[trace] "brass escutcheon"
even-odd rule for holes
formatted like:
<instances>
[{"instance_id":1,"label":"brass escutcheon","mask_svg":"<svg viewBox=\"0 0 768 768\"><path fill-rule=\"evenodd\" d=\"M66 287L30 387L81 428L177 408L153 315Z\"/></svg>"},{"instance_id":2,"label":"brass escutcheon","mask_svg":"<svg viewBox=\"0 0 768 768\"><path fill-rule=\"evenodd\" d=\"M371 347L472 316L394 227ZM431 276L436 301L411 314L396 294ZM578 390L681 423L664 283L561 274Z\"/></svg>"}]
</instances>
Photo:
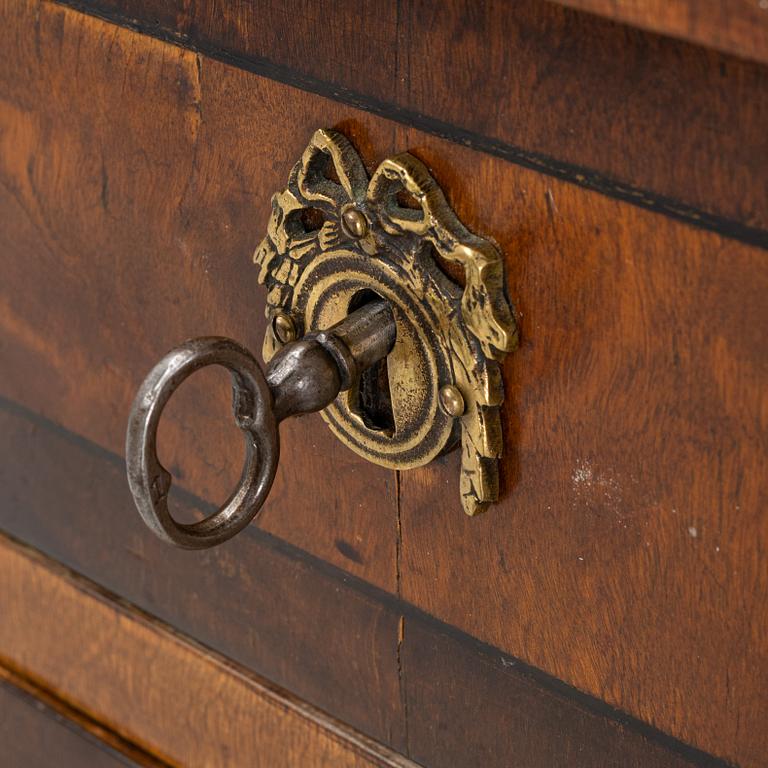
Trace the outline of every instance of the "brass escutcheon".
<instances>
[{"instance_id":1,"label":"brass escutcheon","mask_svg":"<svg viewBox=\"0 0 768 768\"><path fill-rule=\"evenodd\" d=\"M267 363L291 335L331 328L368 298L382 297L392 306L397 332L393 350L370 376L342 393L321 414L334 433L356 453L377 464L398 470L423 466L461 441L462 461L460 491L464 512L473 516L499 497L498 463L503 444L499 409L504 399L499 361L516 345L517 331L505 289L502 256L490 242L468 231L447 204L443 192L422 163L406 152L383 161L369 180L361 159L348 140L336 131L318 129L290 175L286 189L274 195L267 235L254 252L260 280L268 288L268 328L262 350ZM388 389L383 416L373 419L363 406L371 386Z\"/></svg>"}]
</instances>

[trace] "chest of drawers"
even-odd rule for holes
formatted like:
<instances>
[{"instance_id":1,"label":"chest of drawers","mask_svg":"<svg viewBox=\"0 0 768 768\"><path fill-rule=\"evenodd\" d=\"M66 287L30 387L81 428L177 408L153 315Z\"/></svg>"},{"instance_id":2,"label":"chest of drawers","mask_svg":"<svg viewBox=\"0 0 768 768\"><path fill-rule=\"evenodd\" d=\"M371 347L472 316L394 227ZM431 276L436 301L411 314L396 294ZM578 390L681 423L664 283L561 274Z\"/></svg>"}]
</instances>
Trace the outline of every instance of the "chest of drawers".
<instances>
[{"instance_id":1,"label":"chest of drawers","mask_svg":"<svg viewBox=\"0 0 768 768\"><path fill-rule=\"evenodd\" d=\"M633 4L407 0L400 2L174 2L99 0L65 3L10 0L0 3L0 469L0 662L11 687L40 698L100 754L145 764L221 765L630 766L763 766L768 760L768 590L766 501L768 164L768 13L756 3L674 3L645 14ZM452 452L421 469L398 472L368 464L337 441L316 414L285 424L280 468L260 521L223 546L202 552L174 551L153 538L137 516L125 481L123 441L132 395L153 361L182 338L220 333L261 349L266 295L250 257L266 226L271 200L318 126L342 131L372 170L383 158L408 150L427 166L466 226L499 244L520 335L519 347L505 359L501 501L479 517L464 516L455 489L460 456ZM242 452L229 418L223 373L206 370L184 385L160 430L160 451L176 477L183 516L222 502L237 480ZM82 765L81 744L68 738L29 744L12 755L59 754L58 765ZM30 729L0 733L14 743Z\"/></svg>"}]
</instances>

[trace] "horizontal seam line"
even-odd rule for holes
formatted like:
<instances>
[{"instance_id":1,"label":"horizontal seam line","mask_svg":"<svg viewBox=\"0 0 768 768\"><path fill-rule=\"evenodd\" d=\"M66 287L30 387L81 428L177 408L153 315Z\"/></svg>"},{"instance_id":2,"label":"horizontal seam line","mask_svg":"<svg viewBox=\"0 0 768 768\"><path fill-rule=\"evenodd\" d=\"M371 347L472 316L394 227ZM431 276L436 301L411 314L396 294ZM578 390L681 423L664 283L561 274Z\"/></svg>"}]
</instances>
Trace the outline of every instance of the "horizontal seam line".
<instances>
[{"instance_id":1,"label":"horizontal seam line","mask_svg":"<svg viewBox=\"0 0 768 768\"><path fill-rule=\"evenodd\" d=\"M28 706L40 703L44 706L43 716L48 717L71 733L91 744L130 768L139 766L135 759L139 758L155 768L173 768L167 761L115 730L112 726L61 696L58 692L46 687L7 659L0 655L0 667L8 674L7 678L0 676L0 686L4 686ZM115 743L104 740L91 729L95 727L106 733ZM16 544L19 540L9 534L7 538Z\"/></svg>"},{"instance_id":2,"label":"horizontal seam line","mask_svg":"<svg viewBox=\"0 0 768 768\"><path fill-rule=\"evenodd\" d=\"M347 87L299 73L288 67L276 64L262 57L237 55L212 43L195 40L185 33L176 33L160 24L144 21L73 0L47 0L50 2L134 31L280 83L336 101L483 153L627 203L745 244L768 250L768 230L744 224L738 221L702 210L671 197L654 193L610 177L600 172L519 147L394 104L363 95Z\"/></svg>"},{"instance_id":3,"label":"horizontal seam line","mask_svg":"<svg viewBox=\"0 0 768 768\"><path fill-rule=\"evenodd\" d=\"M568 703L579 705L592 714L602 717L621 727L625 727L649 741L703 768L732 768L733 764L689 744L588 693L584 692L564 681L444 621L416 606L271 533L250 525L243 533L259 540L270 550L307 565L355 590L359 595L408 618L422 622L443 636L453 639L498 667L498 659L515 662L513 670L505 667L504 674L523 677ZM37 412L0 394L0 409L20 417L59 436L87 452L120 468L124 467L123 457ZM179 498L208 514L218 508L185 489L179 487Z\"/></svg>"}]
</instances>

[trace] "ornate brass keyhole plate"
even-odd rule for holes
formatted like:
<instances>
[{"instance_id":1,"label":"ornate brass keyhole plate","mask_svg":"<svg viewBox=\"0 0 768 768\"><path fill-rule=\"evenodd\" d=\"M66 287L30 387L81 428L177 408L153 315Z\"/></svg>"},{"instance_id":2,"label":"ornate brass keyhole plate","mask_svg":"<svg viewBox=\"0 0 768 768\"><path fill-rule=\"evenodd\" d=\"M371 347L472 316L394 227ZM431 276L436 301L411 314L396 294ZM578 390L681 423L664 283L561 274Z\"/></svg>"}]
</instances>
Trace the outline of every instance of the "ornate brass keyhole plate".
<instances>
[{"instance_id":1,"label":"ornate brass keyhole plate","mask_svg":"<svg viewBox=\"0 0 768 768\"><path fill-rule=\"evenodd\" d=\"M398 330L394 347L376 373L341 394L321 414L335 434L357 453L382 466L405 470L426 464L461 440L462 455L460 490L464 511L473 516L498 497L498 461L503 446L499 415L504 395L499 362L516 345L517 333L503 281L503 262L497 249L488 241L469 232L450 209L440 188L420 161L406 153L382 161L370 180L356 151L341 133L319 129L290 175L287 188L273 197L268 232L254 254L260 281L268 287L267 317L271 319L262 351L267 362L293 336L332 327L370 297L381 297L390 303ZM366 412L365 401L373 389L379 386L379 417Z\"/></svg>"}]
</instances>

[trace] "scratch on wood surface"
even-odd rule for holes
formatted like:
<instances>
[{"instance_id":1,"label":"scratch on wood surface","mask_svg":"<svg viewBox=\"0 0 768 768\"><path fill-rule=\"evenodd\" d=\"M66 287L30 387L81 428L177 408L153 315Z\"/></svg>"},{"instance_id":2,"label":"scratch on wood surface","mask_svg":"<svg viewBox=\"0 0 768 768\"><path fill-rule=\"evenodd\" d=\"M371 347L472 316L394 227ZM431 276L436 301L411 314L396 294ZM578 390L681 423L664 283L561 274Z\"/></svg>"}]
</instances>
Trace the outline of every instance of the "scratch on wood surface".
<instances>
[{"instance_id":1,"label":"scratch on wood surface","mask_svg":"<svg viewBox=\"0 0 768 768\"><path fill-rule=\"evenodd\" d=\"M405 754L409 755L409 733L407 697L405 679L402 658L402 649L405 637L405 620L402 614L399 619L396 647L396 663L398 679L398 684L403 714L403 726L405 745ZM401 505L401 496L400 471L395 471L396 533L395 572L397 597L401 598L401 562L402 540Z\"/></svg>"},{"instance_id":2,"label":"scratch on wood surface","mask_svg":"<svg viewBox=\"0 0 768 768\"><path fill-rule=\"evenodd\" d=\"M403 712L404 733L405 743L405 752L408 757L410 755L408 709L408 704L407 691L402 656L402 650L405 637L405 617L400 614L398 626L397 645L396 655L399 689Z\"/></svg>"},{"instance_id":3,"label":"scratch on wood surface","mask_svg":"<svg viewBox=\"0 0 768 768\"><path fill-rule=\"evenodd\" d=\"M558 210L554 200L553 193L549 187L546 189L545 196L550 217L550 218L554 219L557 214L558 214Z\"/></svg>"}]
</instances>

